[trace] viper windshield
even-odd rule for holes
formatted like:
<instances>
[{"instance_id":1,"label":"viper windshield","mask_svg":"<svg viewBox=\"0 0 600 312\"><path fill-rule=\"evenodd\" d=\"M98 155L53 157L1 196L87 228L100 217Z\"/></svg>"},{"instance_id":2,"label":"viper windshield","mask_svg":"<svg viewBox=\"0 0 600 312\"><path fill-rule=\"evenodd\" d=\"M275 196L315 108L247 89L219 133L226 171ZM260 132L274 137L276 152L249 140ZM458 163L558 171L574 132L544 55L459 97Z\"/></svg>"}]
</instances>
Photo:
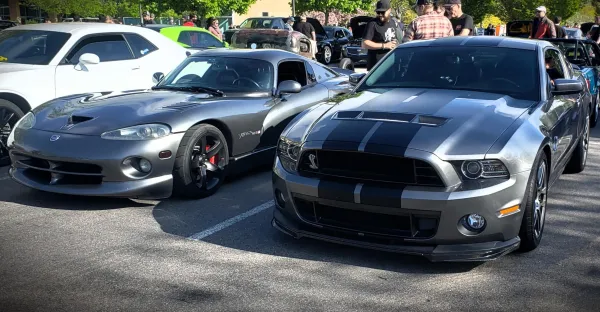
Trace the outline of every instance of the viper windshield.
<instances>
[{"instance_id":1,"label":"viper windshield","mask_svg":"<svg viewBox=\"0 0 600 312\"><path fill-rule=\"evenodd\" d=\"M425 88L467 90L503 94L519 99L530 100L539 100L539 72L536 52L531 50L505 48L499 47L471 47L467 46L455 47L442 46L436 47L423 47L399 48L388 54L385 58L372 72L358 90L381 88Z\"/></svg>"},{"instance_id":2,"label":"viper windshield","mask_svg":"<svg viewBox=\"0 0 600 312\"><path fill-rule=\"evenodd\" d=\"M15 30L7 29L0 32L0 63L14 63L34 65L48 65L52 59L56 56L57 52L62 48L71 35L66 33L50 31L28 30Z\"/></svg>"},{"instance_id":3,"label":"viper windshield","mask_svg":"<svg viewBox=\"0 0 600 312\"><path fill-rule=\"evenodd\" d=\"M234 92L244 93L261 92L271 92L273 87L274 73L274 69L270 62L256 59L234 57L196 56L191 57L186 60L162 80L156 87L172 87L184 89L197 87L200 92L202 88L222 91L223 93Z\"/></svg>"}]
</instances>

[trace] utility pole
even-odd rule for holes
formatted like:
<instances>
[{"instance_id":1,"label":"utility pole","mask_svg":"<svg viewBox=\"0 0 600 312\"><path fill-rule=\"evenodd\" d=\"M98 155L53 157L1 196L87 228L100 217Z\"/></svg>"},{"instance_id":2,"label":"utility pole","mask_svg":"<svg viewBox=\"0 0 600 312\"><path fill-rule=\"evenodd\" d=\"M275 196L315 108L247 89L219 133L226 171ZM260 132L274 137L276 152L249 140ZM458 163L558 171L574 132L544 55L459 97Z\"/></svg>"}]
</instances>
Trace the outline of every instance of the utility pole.
<instances>
[{"instance_id":1,"label":"utility pole","mask_svg":"<svg viewBox=\"0 0 600 312\"><path fill-rule=\"evenodd\" d=\"M292 0L292 16L294 16L295 18L296 14L296 1L294 0Z\"/></svg>"}]
</instances>

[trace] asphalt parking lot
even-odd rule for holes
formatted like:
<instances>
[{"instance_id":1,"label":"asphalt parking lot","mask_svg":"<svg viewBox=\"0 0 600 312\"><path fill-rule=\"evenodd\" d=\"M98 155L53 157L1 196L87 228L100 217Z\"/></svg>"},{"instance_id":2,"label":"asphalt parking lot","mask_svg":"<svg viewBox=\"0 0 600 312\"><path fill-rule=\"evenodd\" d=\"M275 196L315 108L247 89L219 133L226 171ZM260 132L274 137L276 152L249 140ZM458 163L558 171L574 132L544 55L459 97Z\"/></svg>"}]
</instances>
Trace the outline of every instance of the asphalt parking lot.
<instances>
[{"instance_id":1,"label":"asphalt parking lot","mask_svg":"<svg viewBox=\"0 0 600 312\"><path fill-rule=\"evenodd\" d=\"M293 240L270 227L272 208L269 168L263 168L232 180L213 197L196 201L170 200L150 202L72 197L41 193L18 185L7 177L7 168L0 169L0 311L383 311L597 311L600 302L600 127L593 130L590 156L586 170L579 175L564 175L551 192L544 238L540 248L529 254L514 253L493 262L468 264L432 263L420 258L363 250L310 240Z\"/></svg>"}]
</instances>

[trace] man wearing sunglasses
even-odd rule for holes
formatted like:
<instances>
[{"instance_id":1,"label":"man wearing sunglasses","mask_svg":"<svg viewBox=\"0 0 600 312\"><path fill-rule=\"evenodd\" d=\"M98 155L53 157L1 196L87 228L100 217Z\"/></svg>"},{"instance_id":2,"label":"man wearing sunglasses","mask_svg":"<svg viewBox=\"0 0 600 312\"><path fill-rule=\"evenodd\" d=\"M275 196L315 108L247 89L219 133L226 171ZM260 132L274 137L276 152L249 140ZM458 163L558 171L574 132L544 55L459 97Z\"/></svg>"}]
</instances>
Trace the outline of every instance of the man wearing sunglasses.
<instances>
[{"instance_id":1,"label":"man wearing sunglasses","mask_svg":"<svg viewBox=\"0 0 600 312\"><path fill-rule=\"evenodd\" d=\"M450 20L435 10L435 0L417 0L415 7L415 10L419 16L411 22L407 29L402 42L406 42L414 40L423 40L454 36L453 26Z\"/></svg>"},{"instance_id":2,"label":"man wearing sunglasses","mask_svg":"<svg viewBox=\"0 0 600 312\"><path fill-rule=\"evenodd\" d=\"M395 48L397 43L396 38L396 25L391 19L391 9L390 0L379 0L376 6L376 10L377 17L369 22L366 27L363 37L362 46L363 49L367 49L367 70L369 70L384 56L390 51Z\"/></svg>"},{"instance_id":3,"label":"man wearing sunglasses","mask_svg":"<svg viewBox=\"0 0 600 312\"><path fill-rule=\"evenodd\" d=\"M547 10L545 6L541 6L536 9L536 16L533 21L532 30L531 34L530 34L529 38L535 39L550 38L556 38L556 29L554 23L546 17Z\"/></svg>"},{"instance_id":4,"label":"man wearing sunglasses","mask_svg":"<svg viewBox=\"0 0 600 312\"><path fill-rule=\"evenodd\" d=\"M461 0L448 0L444 6L453 26L454 30L454 36L471 36L473 32L474 24L472 16L466 14L462 11L462 7Z\"/></svg>"}]
</instances>

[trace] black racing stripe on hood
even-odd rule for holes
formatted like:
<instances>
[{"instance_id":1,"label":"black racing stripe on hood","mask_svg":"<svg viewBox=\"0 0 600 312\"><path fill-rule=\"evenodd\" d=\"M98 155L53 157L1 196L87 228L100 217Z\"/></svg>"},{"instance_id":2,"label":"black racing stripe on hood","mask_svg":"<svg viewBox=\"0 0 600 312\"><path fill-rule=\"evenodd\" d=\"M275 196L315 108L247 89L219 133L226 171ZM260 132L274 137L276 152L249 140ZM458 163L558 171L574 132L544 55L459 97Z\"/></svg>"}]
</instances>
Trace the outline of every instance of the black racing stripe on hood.
<instances>
[{"instance_id":1,"label":"black racing stripe on hood","mask_svg":"<svg viewBox=\"0 0 600 312\"><path fill-rule=\"evenodd\" d=\"M363 152L372 153L380 153L386 149L394 155L400 156L404 156L406 149L409 145L422 126L418 124L410 123L403 123L385 122L376 130L368 141Z\"/></svg>"},{"instance_id":2,"label":"black racing stripe on hood","mask_svg":"<svg viewBox=\"0 0 600 312\"><path fill-rule=\"evenodd\" d=\"M342 142L352 150L357 150L361 142L374 125L375 121L357 120L349 120L345 121L342 121L327 137L321 149L334 149Z\"/></svg>"},{"instance_id":3,"label":"black racing stripe on hood","mask_svg":"<svg viewBox=\"0 0 600 312\"><path fill-rule=\"evenodd\" d=\"M360 204L388 207L398 208L402 208L402 194L405 187L400 185L398 188L383 188L375 186L364 185L361 190L360 195Z\"/></svg>"},{"instance_id":4,"label":"black racing stripe on hood","mask_svg":"<svg viewBox=\"0 0 600 312\"><path fill-rule=\"evenodd\" d=\"M393 89L379 96L352 110L377 111L411 113L417 113L427 115L433 114L457 97L456 91L449 91L429 89L424 90L420 89L405 89L400 88ZM407 102L403 102L414 96L415 98Z\"/></svg>"},{"instance_id":5,"label":"black racing stripe on hood","mask_svg":"<svg viewBox=\"0 0 600 312\"><path fill-rule=\"evenodd\" d=\"M530 116L528 113L524 113L518 118L507 128L493 145L487 152L486 154L497 154L501 152L504 147L513 136L517 130L521 127Z\"/></svg>"},{"instance_id":6,"label":"black racing stripe on hood","mask_svg":"<svg viewBox=\"0 0 600 312\"><path fill-rule=\"evenodd\" d=\"M325 180L321 179L318 184L318 197L324 199L346 202L354 203L354 191L356 187L356 184L350 183L342 183Z\"/></svg>"}]
</instances>

